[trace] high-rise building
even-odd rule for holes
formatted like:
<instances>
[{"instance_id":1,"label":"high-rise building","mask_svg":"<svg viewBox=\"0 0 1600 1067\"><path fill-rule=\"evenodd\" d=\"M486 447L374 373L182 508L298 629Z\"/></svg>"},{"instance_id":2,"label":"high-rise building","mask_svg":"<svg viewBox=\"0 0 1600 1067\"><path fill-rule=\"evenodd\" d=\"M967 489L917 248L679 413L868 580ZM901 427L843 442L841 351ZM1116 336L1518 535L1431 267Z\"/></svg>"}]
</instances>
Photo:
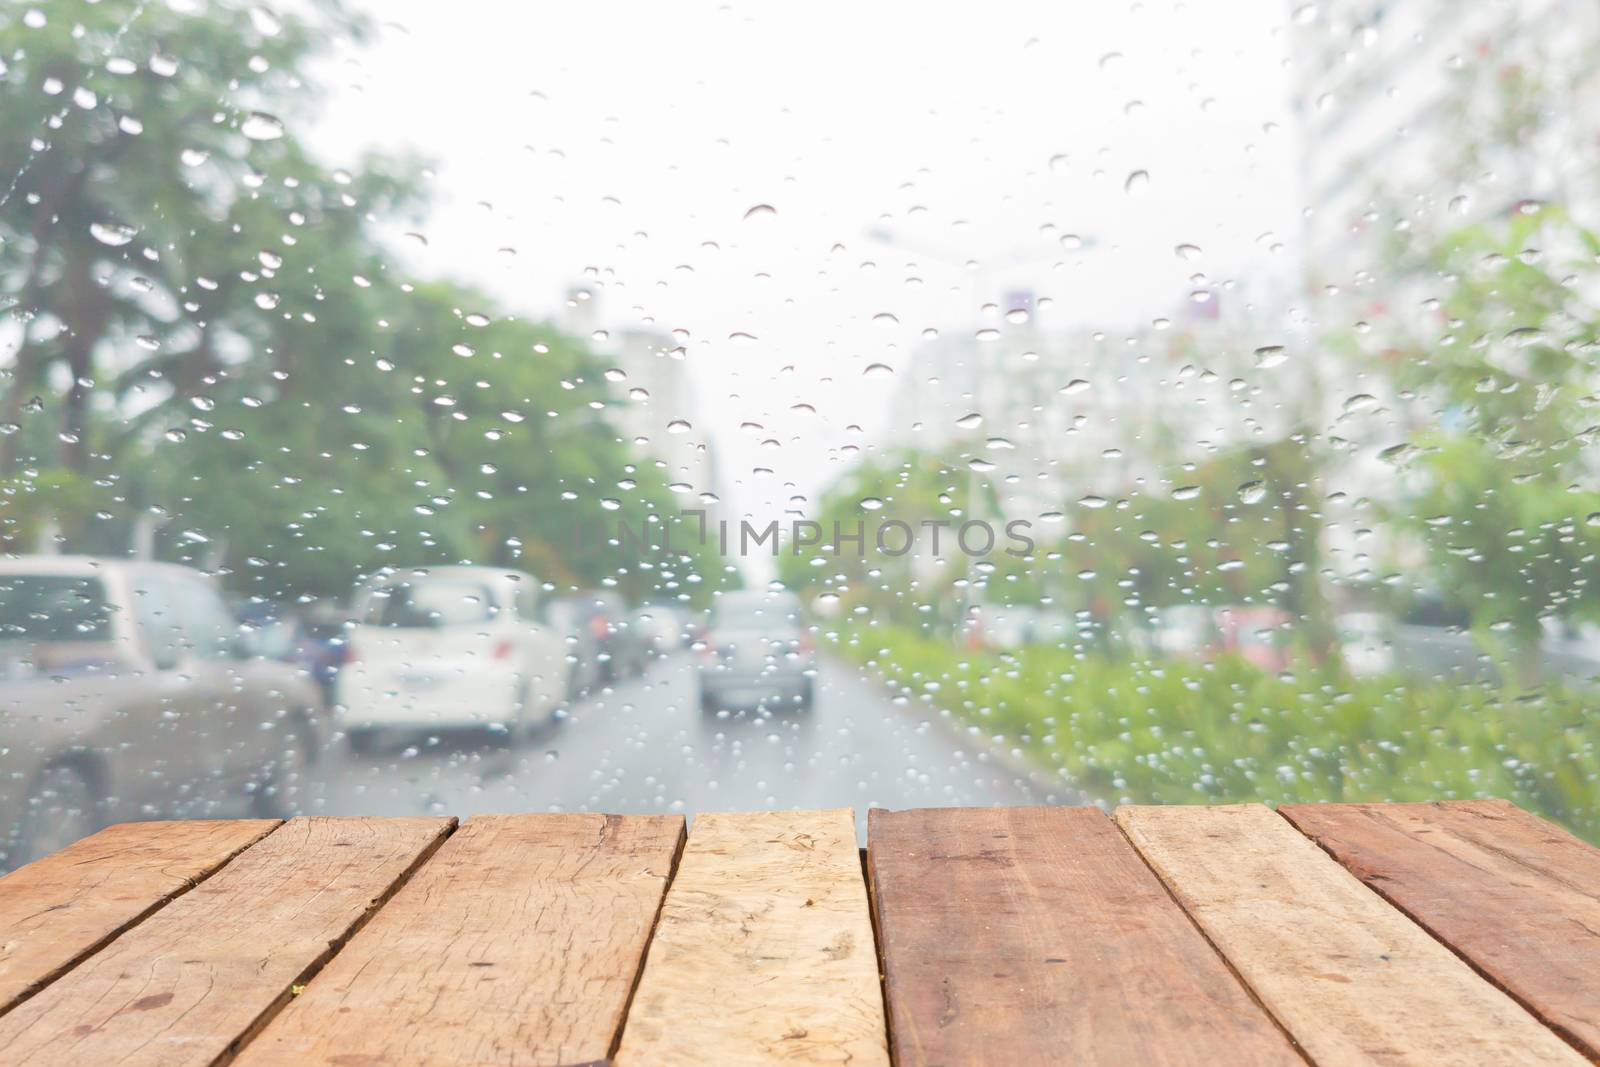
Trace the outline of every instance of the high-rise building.
<instances>
[{"instance_id":1,"label":"high-rise building","mask_svg":"<svg viewBox=\"0 0 1600 1067\"><path fill-rule=\"evenodd\" d=\"M1307 206L1302 243L1311 294L1339 297L1338 306L1393 302L1398 296L1381 270L1385 238L1397 229L1433 231L1508 212L1533 199L1573 204L1592 186L1600 145L1600 3L1583 0L1327 0L1298 8L1291 39L1296 109L1301 118L1302 185Z\"/></svg>"}]
</instances>

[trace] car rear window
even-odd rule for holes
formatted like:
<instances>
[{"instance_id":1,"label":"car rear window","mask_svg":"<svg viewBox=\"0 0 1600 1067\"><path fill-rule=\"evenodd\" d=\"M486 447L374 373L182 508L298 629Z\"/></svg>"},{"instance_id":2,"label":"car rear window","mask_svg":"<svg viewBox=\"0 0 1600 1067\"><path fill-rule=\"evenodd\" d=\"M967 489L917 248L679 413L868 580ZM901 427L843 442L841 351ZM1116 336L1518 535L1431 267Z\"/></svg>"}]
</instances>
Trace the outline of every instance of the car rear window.
<instances>
[{"instance_id":1,"label":"car rear window","mask_svg":"<svg viewBox=\"0 0 1600 1067\"><path fill-rule=\"evenodd\" d=\"M465 580L430 579L421 581L396 583L378 587L371 593L362 620L365 624L401 628L437 628L486 622L493 617L495 606L491 591L483 584Z\"/></svg>"},{"instance_id":2,"label":"car rear window","mask_svg":"<svg viewBox=\"0 0 1600 1067\"><path fill-rule=\"evenodd\" d=\"M0 641L51 642L103 642L111 639L110 610L100 578L68 575L0 575Z\"/></svg>"}]
</instances>

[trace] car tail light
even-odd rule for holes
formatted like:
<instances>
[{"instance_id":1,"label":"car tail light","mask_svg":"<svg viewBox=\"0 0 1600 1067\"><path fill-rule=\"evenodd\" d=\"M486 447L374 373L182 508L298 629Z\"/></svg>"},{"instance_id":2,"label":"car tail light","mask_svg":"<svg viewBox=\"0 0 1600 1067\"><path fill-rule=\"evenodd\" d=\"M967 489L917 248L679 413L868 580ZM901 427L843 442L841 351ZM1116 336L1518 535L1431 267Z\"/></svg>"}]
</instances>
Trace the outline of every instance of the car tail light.
<instances>
[{"instance_id":1,"label":"car tail light","mask_svg":"<svg viewBox=\"0 0 1600 1067\"><path fill-rule=\"evenodd\" d=\"M598 639L602 639L606 637L609 629L608 622L604 616L595 616L590 621L589 626L592 636Z\"/></svg>"},{"instance_id":2,"label":"car tail light","mask_svg":"<svg viewBox=\"0 0 1600 1067\"><path fill-rule=\"evenodd\" d=\"M513 651L513 646L511 642L506 640L501 640L496 646L493 653L493 658L498 661L509 658Z\"/></svg>"}]
</instances>

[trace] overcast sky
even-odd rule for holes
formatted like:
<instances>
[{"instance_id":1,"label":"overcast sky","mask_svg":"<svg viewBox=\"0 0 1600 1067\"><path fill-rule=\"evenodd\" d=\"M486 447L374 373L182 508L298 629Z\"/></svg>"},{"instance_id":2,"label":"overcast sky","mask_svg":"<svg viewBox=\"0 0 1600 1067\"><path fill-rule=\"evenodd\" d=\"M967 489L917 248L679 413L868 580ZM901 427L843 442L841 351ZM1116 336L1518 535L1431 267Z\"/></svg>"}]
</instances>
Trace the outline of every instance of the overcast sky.
<instances>
[{"instance_id":1,"label":"overcast sky","mask_svg":"<svg viewBox=\"0 0 1600 1067\"><path fill-rule=\"evenodd\" d=\"M1038 4L820 3L789 5L507 3L503 0L382 0L369 5L383 27L371 45L339 56L330 79L337 92L309 134L333 164L352 160L362 146L417 150L437 161L435 213L423 226L427 247L395 238L412 271L473 278L528 314L558 315L566 287L594 268L606 287L600 318L613 327L645 323L685 331L699 404L687 417L717 444L728 503L759 516L777 514L795 492L814 494L832 475L850 423L881 439L895 377L862 377L869 363L886 362L903 375L922 330L976 331L982 304L1015 287L1052 298L1040 326L1096 325L1117 332L1176 310L1198 271L1213 281L1294 273L1299 204L1285 46L1289 6L1279 0L1234 0L1226 4ZM774 452L737 427L755 421L785 444ZM1076 251L1061 242L1068 233L1094 238ZM1192 261L1173 254L1180 243L1202 249ZM870 238L872 228L892 232L898 247Z\"/></svg>"}]
</instances>

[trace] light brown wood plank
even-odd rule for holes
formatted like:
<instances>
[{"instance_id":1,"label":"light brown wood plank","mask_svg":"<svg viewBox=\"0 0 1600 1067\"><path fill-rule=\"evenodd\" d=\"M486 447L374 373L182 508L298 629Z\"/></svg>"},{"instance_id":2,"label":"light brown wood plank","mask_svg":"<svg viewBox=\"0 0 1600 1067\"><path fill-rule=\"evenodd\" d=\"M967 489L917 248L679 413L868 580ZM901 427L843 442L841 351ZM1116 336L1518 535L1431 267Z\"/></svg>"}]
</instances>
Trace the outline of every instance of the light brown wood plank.
<instances>
[{"instance_id":1,"label":"light brown wood plank","mask_svg":"<svg viewBox=\"0 0 1600 1067\"><path fill-rule=\"evenodd\" d=\"M449 1066L574 1064L604 1060L613 1047L685 831L682 817L551 814L481 816L470 819L269 1025L246 1046L237 1065L372 1064Z\"/></svg>"},{"instance_id":2,"label":"light brown wood plank","mask_svg":"<svg viewBox=\"0 0 1600 1067\"><path fill-rule=\"evenodd\" d=\"M1573 1049L1394 908L1375 895L1289 823L1261 805L1213 807L1123 807L1116 812L1118 822L1196 922L1319 1067L1377 1064L1454 1065L1552 1065L1585 1063Z\"/></svg>"},{"instance_id":3,"label":"light brown wood plank","mask_svg":"<svg viewBox=\"0 0 1600 1067\"><path fill-rule=\"evenodd\" d=\"M1260 1005L1255 1002L1107 816L1095 808L987 808L870 812L868 861L884 966L895 1064L901 1065L1000 1064L1168 1065L1304 1065L1304 1061Z\"/></svg>"},{"instance_id":4,"label":"light brown wood plank","mask_svg":"<svg viewBox=\"0 0 1600 1067\"><path fill-rule=\"evenodd\" d=\"M150 822L113 825L0 878L0 1014L217 869L279 825L279 820L201 820L180 822Z\"/></svg>"},{"instance_id":5,"label":"light brown wood plank","mask_svg":"<svg viewBox=\"0 0 1600 1067\"><path fill-rule=\"evenodd\" d=\"M652 942L616 1058L617 1065L672 1067L676 1065L850 1064L854 1067L888 1067L884 1016L869 909L851 810L697 815Z\"/></svg>"},{"instance_id":6,"label":"light brown wood plank","mask_svg":"<svg viewBox=\"0 0 1600 1067\"><path fill-rule=\"evenodd\" d=\"M1501 799L1439 803L1284 806L1279 812L1365 883L1418 922L1589 1056L1600 1060L1600 850Z\"/></svg>"},{"instance_id":7,"label":"light brown wood plank","mask_svg":"<svg viewBox=\"0 0 1600 1067\"><path fill-rule=\"evenodd\" d=\"M311 818L291 820L192 890L171 902L0 1019L0 1062L101 1067L109 1063L166 1067L221 1061L289 996L293 984L303 981L449 832L453 818Z\"/></svg>"}]
</instances>

